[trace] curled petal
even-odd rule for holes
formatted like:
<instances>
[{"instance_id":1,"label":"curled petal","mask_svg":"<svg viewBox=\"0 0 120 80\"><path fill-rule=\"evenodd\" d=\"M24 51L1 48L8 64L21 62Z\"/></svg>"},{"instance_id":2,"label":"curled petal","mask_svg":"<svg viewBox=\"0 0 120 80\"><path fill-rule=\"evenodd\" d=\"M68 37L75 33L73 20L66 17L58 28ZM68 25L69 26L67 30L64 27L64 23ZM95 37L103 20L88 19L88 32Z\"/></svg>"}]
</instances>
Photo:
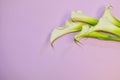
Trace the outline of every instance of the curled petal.
<instances>
[{"instance_id":1,"label":"curled petal","mask_svg":"<svg viewBox=\"0 0 120 80\"><path fill-rule=\"evenodd\" d=\"M67 21L65 26L63 27L59 27L53 30L52 34L51 35L51 39L50 40L52 46L54 42L54 41L60 37L66 34L74 32L77 32L81 30L83 25L84 25L84 23L76 22Z\"/></svg>"}]
</instances>

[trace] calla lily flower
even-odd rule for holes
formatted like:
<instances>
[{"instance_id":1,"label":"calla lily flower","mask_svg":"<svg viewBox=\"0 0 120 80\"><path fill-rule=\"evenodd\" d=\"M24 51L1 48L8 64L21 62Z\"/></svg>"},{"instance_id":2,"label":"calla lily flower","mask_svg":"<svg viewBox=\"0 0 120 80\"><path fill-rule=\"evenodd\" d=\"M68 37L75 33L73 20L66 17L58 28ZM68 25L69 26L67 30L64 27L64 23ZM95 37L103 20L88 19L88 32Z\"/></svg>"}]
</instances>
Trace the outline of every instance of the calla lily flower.
<instances>
[{"instance_id":1,"label":"calla lily flower","mask_svg":"<svg viewBox=\"0 0 120 80\"><path fill-rule=\"evenodd\" d=\"M82 30L79 34L75 35L74 40L76 42L80 42L78 41L82 38L90 38L88 37L93 38L94 38L102 40L107 40L116 41L120 41L120 37L109 34L111 33L106 33L93 31L90 30L94 28L89 26L91 25L85 25Z\"/></svg>"},{"instance_id":2,"label":"calla lily flower","mask_svg":"<svg viewBox=\"0 0 120 80\"><path fill-rule=\"evenodd\" d=\"M107 40L120 41L120 21L115 17L113 15L110 10L111 5L109 3L105 8L105 10L101 18L99 19L93 17L87 16L81 11L73 11L71 15L71 20L67 21L66 22L65 26L56 28L54 29L51 35L50 41L52 46L54 42L54 41L61 37L62 36L66 34L75 32L79 32L76 36L75 34L74 40L75 42L79 42L80 39L86 37L86 38L89 37L98 39Z\"/></svg>"},{"instance_id":3,"label":"calla lily flower","mask_svg":"<svg viewBox=\"0 0 120 80\"><path fill-rule=\"evenodd\" d=\"M76 21L81 22L87 23L91 25L96 25L97 24L99 20L95 18L88 16L87 16L81 11L72 11L71 18L73 22L78 22Z\"/></svg>"},{"instance_id":4,"label":"calla lily flower","mask_svg":"<svg viewBox=\"0 0 120 80\"><path fill-rule=\"evenodd\" d=\"M74 39L75 41L79 41L80 38L86 37L90 37L106 40L111 40L120 41L120 36L119 38L120 34L120 27L119 29L120 25L120 21L111 14L110 9L110 5L107 5L104 12L103 16L101 17L99 21L95 26L91 26L89 27L87 26L83 27L82 31L78 34L76 35ZM103 34L104 33L99 33L102 32L107 32ZM112 34L116 36L109 35Z\"/></svg>"},{"instance_id":5,"label":"calla lily flower","mask_svg":"<svg viewBox=\"0 0 120 80\"><path fill-rule=\"evenodd\" d=\"M52 46L54 42L54 41L60 37L64 35L69 33L76 32L80 31L82 28L82 27L85 23L78 22L66 21L66 22L65 26L56 28L57 29L54 29L51 35L51 39L50 40Z\"/></svg>"}]
</instances>

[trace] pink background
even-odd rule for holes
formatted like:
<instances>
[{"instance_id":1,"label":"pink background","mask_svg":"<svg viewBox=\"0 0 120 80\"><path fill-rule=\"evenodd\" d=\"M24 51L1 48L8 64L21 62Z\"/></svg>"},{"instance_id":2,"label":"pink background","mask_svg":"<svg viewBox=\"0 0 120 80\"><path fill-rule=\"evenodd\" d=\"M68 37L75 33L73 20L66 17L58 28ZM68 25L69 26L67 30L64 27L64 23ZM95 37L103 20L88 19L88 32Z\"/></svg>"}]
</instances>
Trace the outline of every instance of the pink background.
<instances>
[{"instance_id":1,"label":"pink background","mask_svg":"<svg viewBox=\"0 0 120 80\"><path fill-rule=\"evenodd\" d=\"M73 36L76 34L70 34L63 37L56 41L55 43L54 50L50 45L50 44L49 40L51 31L55 28L64 24L65 20L69 19L70 17L70 12L73 10L81 10L89 16L98 17L100 16L104 8L104 7L107 3L111 3L113 5L112 12L116 17L120 19L120 0L0 0L0 80L120 80L120 42L104 41L93 39L84 39L80 41L84 44L80 46L79 46L74 43L73 40Z\"/></svg>"}]
</instances>

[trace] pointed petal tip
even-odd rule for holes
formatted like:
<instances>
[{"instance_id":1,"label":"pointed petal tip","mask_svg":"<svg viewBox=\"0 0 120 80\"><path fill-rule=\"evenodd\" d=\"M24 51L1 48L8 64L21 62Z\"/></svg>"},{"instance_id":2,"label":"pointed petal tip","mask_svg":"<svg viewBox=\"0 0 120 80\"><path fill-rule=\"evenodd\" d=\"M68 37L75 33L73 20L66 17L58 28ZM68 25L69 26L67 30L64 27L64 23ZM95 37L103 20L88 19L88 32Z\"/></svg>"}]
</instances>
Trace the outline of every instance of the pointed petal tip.
<instances>
[{"instance_id":1,"label":"pointed petal tip","mask_svg":"<svg viewBox=\"0 0 120 80\"><path fill-rule=\"evenodd\" d=\"M106 9L110 9L112 7L111 3L110 3L106 5Z\"/></svg>"}]
</instances>

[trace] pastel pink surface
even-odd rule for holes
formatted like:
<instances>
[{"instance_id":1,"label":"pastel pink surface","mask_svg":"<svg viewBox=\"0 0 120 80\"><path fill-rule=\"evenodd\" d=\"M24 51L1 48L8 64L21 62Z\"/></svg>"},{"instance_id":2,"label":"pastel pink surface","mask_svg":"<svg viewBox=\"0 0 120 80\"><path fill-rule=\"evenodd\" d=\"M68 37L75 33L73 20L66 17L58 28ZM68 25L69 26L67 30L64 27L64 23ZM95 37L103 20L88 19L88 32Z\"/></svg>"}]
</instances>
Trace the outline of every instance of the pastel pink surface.
<instances>
[{"instance_id":1,"label":"pastel pink surface","mask_svg":"<svg viewBox=\"0 0 120 80\"><path fill-rule=\"evenodd\" d=\"M118 18L120 19L120 10L119 12L120 6L120 1L118 0L1 0L0 3L0 80L120 80L120 42L107 41L103 41L94 39L87 39L81 40L81 41L83 45L79 46L77 45L73 42L73 38L75 34L70 34L60 38L60 39L55 42L54 50L50 45L49 41L50 35L53 29L64 24L65 20L69 19L71 11L76 10L81 10L86 14L94 17L98 17L101 15L105 5L108 3L112 4L113 8L111 9L113 14Z\"/></svg>"}]
</instances>

